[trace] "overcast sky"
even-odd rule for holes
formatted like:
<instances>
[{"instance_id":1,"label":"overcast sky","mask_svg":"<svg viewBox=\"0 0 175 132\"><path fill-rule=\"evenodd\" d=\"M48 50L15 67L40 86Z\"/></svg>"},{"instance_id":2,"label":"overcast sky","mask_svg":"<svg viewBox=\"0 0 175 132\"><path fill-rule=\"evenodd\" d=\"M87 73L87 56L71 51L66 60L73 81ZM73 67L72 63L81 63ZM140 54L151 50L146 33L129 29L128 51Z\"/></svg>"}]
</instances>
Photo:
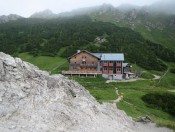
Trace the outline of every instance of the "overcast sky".
<instances>
[{"instance_id":1,"label":"overcast sky","mask_svg":"<svg viewBox=\"0 0 175 132\"><path fill-rule=\"evenodd\" d=\"M93 6L100 5L104 3L111 4L115 6L119 6L121 4L130 4L142 6L143 5L148 5L153 3L157 1L158 0L0 0L0 15L17 14L26 17L28 17L35 12L41 11L46 9L50 9L51 10L55 13L58 13L66 11L71 11L71 10L83 7L88 7Z\"/></svg>"}]
</instances>

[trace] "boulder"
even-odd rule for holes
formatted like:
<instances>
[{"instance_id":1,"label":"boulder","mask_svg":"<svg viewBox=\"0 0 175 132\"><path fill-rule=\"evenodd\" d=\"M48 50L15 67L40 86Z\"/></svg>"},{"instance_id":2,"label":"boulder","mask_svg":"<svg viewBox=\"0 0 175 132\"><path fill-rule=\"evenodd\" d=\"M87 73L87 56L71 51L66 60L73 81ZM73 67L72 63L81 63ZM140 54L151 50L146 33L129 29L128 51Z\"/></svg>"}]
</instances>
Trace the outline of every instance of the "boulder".
<instances>
[{"instance_id":1,"label":"boulder","mask_svg":"<svg viewBox=\"0 0 175 132\"><path fill-rule=\"evenodd\" d=\"M8 131L17 132L21 131L26 132L32 131L39 132L44 132L48 131L55 132L118 132L130 132L134 131L134 123L131 118L126 115L123 111L116 109L116 106L108 103L99 104L89 93L85 88L76 82L68 79L61 75L51 75L47 72L39 70L37 67L29 63L25 62L18 58L14 58L10 56L0 52L0 132L6 132Z\"/></svg>"}]
</instances>

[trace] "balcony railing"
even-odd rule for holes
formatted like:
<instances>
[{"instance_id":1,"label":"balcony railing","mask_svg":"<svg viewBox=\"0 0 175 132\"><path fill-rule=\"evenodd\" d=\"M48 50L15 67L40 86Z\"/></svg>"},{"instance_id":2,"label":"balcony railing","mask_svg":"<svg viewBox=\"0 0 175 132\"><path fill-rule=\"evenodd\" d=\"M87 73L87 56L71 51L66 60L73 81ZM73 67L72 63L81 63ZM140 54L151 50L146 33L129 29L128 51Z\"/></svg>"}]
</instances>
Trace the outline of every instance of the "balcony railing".
<instances>
[{"instance_id":1,"label":"balcony railing","mask_svg":"<svg viewBox=\"0 0 175 132\"><path fill-rule=\"evenodd\" d=\"M104 74L108 74L108 70L104 70L103 72Z\"/></svg>"},{"instance_id":2,"label":"balcony railing","mask_svg":"<svg viewBox=\"0 0 175 132\"><path fill-rule=\"evenodd\" d=\"M62 74L102 74L101 70L100 72L96 71L75 71L69 70L71 71L62 71Z\"/></svg>"},{"instance_id":3,"label":"balcony railing","mask_svg":"<svg viewBox=\"0 0 175 132\"><path fill-rule=\"evenodd\" d=\"M108 66L108 63L104 63L103 66Z\"/></svg>"},{"instance_id":4,"label":"balcony railing","mask_svg":"<svg viewBox=\"0 0 175 132\"><path fill-rule=\"evenodd\" d=\"M95 68L99 65L95 64L80 64L80 67L86 67Z\"/></svg>"},{"instance_id":5,"label":"balcony railing","mask_svg":"<svg viewBox=\"0 0 175 132\"><path fill-rule=\"evenodd\" d=\"M72 66L77 67L75 66L80 66L80 64L69 64Z\"/></svg>"},{"instance_id":6,"label":"balcony railing","mask_svg":"<svg viewBox=\"0 0 175 132\"><path fill-rule=\"evenodd\" d=\"M113 70L109 70L109 74L113 74Z\"/></svg>"},{"instance_id":7,"label":"balcony railing","mask_svg":"<svg viewBox=\"0 0 175 132\"><path fill-rule=\"evenodd\" d=\"M113 66L113 63L109 63L109 66Z\"/></svg>"},{"instance_id":8,"label":"balcony railing","mask_svg":"<svg viewBox=\"0 0 175 132\"><path fill-rule=\"evenodd\" d=\"M117 74L121 74L121 71L117 71Z\"/></svg>"}]
</instances>

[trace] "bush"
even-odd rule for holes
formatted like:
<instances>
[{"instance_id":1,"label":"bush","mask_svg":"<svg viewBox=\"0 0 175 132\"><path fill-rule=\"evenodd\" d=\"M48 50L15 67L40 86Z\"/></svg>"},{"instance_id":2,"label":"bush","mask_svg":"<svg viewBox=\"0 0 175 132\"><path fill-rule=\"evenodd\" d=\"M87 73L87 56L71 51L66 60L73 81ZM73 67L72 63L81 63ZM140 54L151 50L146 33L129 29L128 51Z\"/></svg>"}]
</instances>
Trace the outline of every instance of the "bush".
<instances>
[{"instance_id":1,"label":"bush","mask_svg":"<svg viewBox=\"0 0 175 132\"><path fill-rule=\"evenodd\" d=\"M162 109L162 110L171 114L174 116L175 116L175 95L174 95L167 93L161 93L163 94L157 93L149 93L151 94L147 94L142 97L142 99L147 105L148 106L153 108Z\"/></svg>"},{"instance_id":2,"label":"bush","mask_svg":"<svg viewBox=\"0 0 175 132\"><path fill-rule=\"evenodd\" d=\"M153 79L154 77L151 73L147 72L143 72L141 75L141 78L149 79Z\"/></svg>"},{"instance_id":3,"label":"bush","mask_svg":"<svg viewBox=\"0 0 175 132\"><path fill-rule=\"evenodd\" d=\"M175 74L175 69L170 69L170 72L174 74Z\"/></svg>"}]
</instances>

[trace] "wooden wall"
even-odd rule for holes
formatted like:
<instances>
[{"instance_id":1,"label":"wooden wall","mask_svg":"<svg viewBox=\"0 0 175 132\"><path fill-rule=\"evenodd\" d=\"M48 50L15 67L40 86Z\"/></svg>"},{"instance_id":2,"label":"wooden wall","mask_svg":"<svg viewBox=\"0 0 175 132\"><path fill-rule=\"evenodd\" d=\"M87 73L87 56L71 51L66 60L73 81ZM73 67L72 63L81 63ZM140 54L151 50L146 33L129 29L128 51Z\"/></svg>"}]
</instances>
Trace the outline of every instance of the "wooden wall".
<instances>
[{"instance_id":1,"label":"wooden wall","mask_svg":"<svg viewBox=\"0 0 175 132\"><path fill-rule=\"evenodd\" d=\"M70 66L69 70L73 71L88 72L97 72L98 60L99 62L98 58L97 58L90 54L86 52L83 51L74 56L70 59Z\"/></svg>"}]
</instances>

